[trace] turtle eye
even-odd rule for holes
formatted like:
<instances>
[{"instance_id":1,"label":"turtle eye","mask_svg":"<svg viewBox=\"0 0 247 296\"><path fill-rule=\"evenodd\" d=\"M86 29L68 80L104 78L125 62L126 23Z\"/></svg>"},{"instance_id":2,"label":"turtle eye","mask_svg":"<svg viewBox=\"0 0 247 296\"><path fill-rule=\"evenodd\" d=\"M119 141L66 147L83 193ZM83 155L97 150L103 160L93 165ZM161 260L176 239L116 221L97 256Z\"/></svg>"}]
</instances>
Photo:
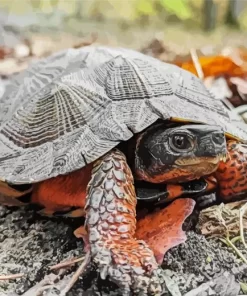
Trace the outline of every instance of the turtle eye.
<instances>
[{"instance_id":1,"label":"turtle eye","mask_svg":"<svg viewBox=\"0 0 247 296\"><path fill-rule=\"evenodd\" d=\"M172 135L172 137L170 139L170 144L171 148L177 152L192 150L193 146L193 143L191 138L186 135L182 134L174 134L176 135Z\"/></svg>"}]
</instances>

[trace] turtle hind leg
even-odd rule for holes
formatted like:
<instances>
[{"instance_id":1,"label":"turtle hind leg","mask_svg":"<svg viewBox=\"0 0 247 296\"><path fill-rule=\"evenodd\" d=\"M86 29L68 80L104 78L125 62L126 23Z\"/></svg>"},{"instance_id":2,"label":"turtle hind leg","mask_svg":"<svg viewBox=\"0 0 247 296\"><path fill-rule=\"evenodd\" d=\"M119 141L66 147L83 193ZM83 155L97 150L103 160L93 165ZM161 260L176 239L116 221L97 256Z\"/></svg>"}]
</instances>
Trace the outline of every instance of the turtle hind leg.
<instances>
[{"instance_id":1,"label":"turtle hind leg","mask_svg":"<svg viewBox=\"0 0 247 296\"><path fill-rule=\"evenodd\" d=\"M221 162L218 169L215 173L216 178L218 183L218 191L220 198L226 201L232 201L247 196L247 145L231 140L227 141L228 154L226 163Z\"/></svg>"},{"instance_id":2,"label":"turtle hind leg","mask_svg":"<svg viewBox=\"0 0 247 296\"><path fill-rule=\"evenodd\" d=\"M17 185L8 184L4 182L0 181L0 205L11 206L22 206L27 205L30 201L30 194L32 190L32 185L23 185L25 186L20 185L16 186Z\"/></svg>"},{"instance_id":3,"label":"turtle hind leg","mask_svg":"<svg viewBox=\"0 0 247 296\"><path fill-rule=\"evenodd\" d=\"M92 165L87 166L66 175L60 175L56 177L37 183L33 185L33 190L31 200L32 203L37 204L44 208L38 212L43 215L50 216L50 215L70 217L80 217L85 215L84 210L85 203L86 197L86 188L91 176Z\"/></svg>"},{"instance_id":4,"label":"turtle hind leg","mask_svg":"<svg viewBox=\"0 0 247 296\"><path fill-rule=\"evenodd\" d=\"M153 253L145 242L136 240L135 236L136 224L136 197L133 182L132 174L128 166L124 155L119 150L113 150L96 162L92 171L92 178L89 184L86 204L85 208L86 212L86 226L89 237L89 243L92 261L96 264L102 279L108 276L111 281L116 283L122 290L124 295L129 295L131 290L142 295L159 295L162 289L159 275L161 271L158 266Z\"/></svg>"}]
</instances>

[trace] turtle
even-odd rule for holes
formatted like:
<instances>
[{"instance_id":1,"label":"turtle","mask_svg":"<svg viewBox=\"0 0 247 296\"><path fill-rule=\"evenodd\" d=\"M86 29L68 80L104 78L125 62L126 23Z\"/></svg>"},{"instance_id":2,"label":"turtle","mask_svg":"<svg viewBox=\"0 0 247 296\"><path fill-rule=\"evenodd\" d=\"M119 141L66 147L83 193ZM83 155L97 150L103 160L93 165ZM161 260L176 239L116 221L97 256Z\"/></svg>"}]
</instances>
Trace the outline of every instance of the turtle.
<instances>
[{"instance_id":1,"label":"turtle","mask_svg":"<svg viewBox=\"0 0 247 296\"><path fill-rule=\"evenodd\" d=\"M137 200L164 202L182 196L215 190L221 198L228 201L247 192L247 129L243 123L232 118L229 112L220 101L215 99L199 78L177 66L163 62L134 50L123 48L91 45L75 49L68 49L55 53L32 64L24 71L12 78L0 100L0 203L6 205L24 205L26 194L31 192L30 202L41 205L43 214L63 213L67 217L85 217L84 240L92 261L96 266L102 278L108 277L120 287L123 295L128 295L132 292L151 295L158 295L162 293L164 278L152 251L146 243L135 238Z\"/></svg>"}]
</instances>

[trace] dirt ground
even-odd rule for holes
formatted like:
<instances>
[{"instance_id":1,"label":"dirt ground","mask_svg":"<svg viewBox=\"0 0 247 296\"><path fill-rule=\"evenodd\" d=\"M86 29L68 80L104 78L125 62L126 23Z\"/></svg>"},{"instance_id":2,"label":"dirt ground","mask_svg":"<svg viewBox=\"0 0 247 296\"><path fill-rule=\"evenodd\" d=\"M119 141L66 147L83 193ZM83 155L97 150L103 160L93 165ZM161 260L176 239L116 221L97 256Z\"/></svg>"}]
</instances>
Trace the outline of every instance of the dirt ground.
<instances>
[{"instance_id":1,"label":"dirt ground","mask_svg":"<svg viewBox=\"0 0 247 296\"><path fill-rule=\"evenodd\" d=\"M28 296L43 295L58 295L78 267L78 263L64 273L59 280L42 294L36 294L37 290L29 290L47 276L47 274L57 275L58 271L50 271L49 267L69 258L76 257L80 257L83 253L83 243L74 237L73 231L80 223L79 219L75 221L63 219L54 219L44 218L38 215L34 210L29 208L15 209L8 209L1 206L0 211L0 274L10 274L23 273L25 274L22 278L13 280L0 281L0 296L6 296L23 295ZM172 278L176 283L182 295L184 295L204 283L228 272L233 276L233 284L238 287L233 291L225 286L217 292L200 292L190 295L221 295L236 296L241 294L238 281L247 283L247 265L240 261L232 250L219 241L215 240L206 241L205 237L189 229L187 232L188 239L185 243L172 249L167 253L163 264L164 268L171 271ZM68 294L69 296L90 295L111 295L109 284L103 285L102 290L98 293L91 291L94 283L90 282L93 274L80 279ZM243 254L247 255L247 251L242 248ZM83 292L88 288L90 288L87 293ZM187 225L192 225L192 223L187 223Z\"/></svg>"}]
</instances>

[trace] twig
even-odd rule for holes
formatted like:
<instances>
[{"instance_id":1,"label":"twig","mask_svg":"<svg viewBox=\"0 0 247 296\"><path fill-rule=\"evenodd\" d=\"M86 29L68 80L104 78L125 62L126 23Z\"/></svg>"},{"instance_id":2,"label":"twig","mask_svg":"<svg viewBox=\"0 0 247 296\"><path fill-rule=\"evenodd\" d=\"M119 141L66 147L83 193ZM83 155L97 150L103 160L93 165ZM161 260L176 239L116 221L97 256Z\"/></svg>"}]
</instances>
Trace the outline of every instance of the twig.
<instances>
[{"instance_id":1,"label":"twig","mask_svg":"<svg viewBox=\"0 0 247 296\"><path fill-rule=\"evenodd\" d=\"M43 280L42 280L27 291L23 294L21 295L24 296L40 296L43 291L52 287L54 287L55 281L59 279L65 272L65 270L60 270L58 274L57 275L53 274L54 273L45 276Z\"/></svg>"},{"instance_id":2,"label":"twig","mask_svg":"<svg viewBox=\"0 0 247 296\"><path fill-rule=\"evenodd\" d=\"M240 209L239 213L240 223L240 234L242 242L245 248L247 249L247 245L245 241L244 234L244 223L243 221L245 212L247 211L247 203L245 203Z\"/></svg>"},{"instance_id":3,"label":"twig","mask_svg":"<svg viewBox=\"0 0 247 296\"><path fill-rule=\"evenodd\" d=\"M198 57L196 50L193 48L191 48L190 51L191 57L196 70L199 78L203 80L204 78L204 74L200 63Z\"/></svg>"},{"instance_id":4,"label":"twig","mask_svg":"<svg viewBox=\"0 0 247 296\"><path fill-rule=\"evenodd\" d=\"M24 273L20 273L18 274L3 275L0 275L0 280L8 280L17 279L22 277L26 275Z\"/></svg>"},{"instance_id":5,"label":"twig","mask_svg":"<svg viewBox=\"0 0 247 296\"><path fill-rule=\"evenodd\" d=\"M226 240L227 242L233 249L237 254L243 261L244 262L247 264L247 260L241 252L231 241L227 236Z\"/></svg>"},{"instance_id":6,"label":"twig","mask_svg":"<svg viewBox=\"0 0 247 296\"><path fill-rule=\"evenodd\" d=\"M84 260L85 259L85 255L84 257L78 258L74 258L70 260L64 261L66 262L61 262L55 265L48 267L51 269L49 270L54 270L70 266L76 263Z\"/></svg>"},{"instance_id":7,"label":"twig","mask_svg":"<svg viewBox=\"0 0 247 296\"><path fill-rule=\"evenodd\" d=\"M86 268L88 265L90 261L90 252L87 252L85 256L84 260L80 266L74 274L69 282L63 290L61 291L60 296L66 296L67 292L71 289L82 273Z\"/></svg>"},{"instance_id":8,"label":"twig","mask_svg":"<svg viewBox=\"0 0 247 296\"><path fill-rule=\"evenodd\" d=\"M230 238L229 230L226 224L226 222L222 215L222 207L221 205L220 210L217 211L220 219L221 219L222 225L225 227L226 231L226 237L227 238L223 239L220 238L221 241L225 243L233 249L236 253L243 261L244 262L247 264L247 260L241 252L233 243Z\"/></svg>"}]
</instances>

